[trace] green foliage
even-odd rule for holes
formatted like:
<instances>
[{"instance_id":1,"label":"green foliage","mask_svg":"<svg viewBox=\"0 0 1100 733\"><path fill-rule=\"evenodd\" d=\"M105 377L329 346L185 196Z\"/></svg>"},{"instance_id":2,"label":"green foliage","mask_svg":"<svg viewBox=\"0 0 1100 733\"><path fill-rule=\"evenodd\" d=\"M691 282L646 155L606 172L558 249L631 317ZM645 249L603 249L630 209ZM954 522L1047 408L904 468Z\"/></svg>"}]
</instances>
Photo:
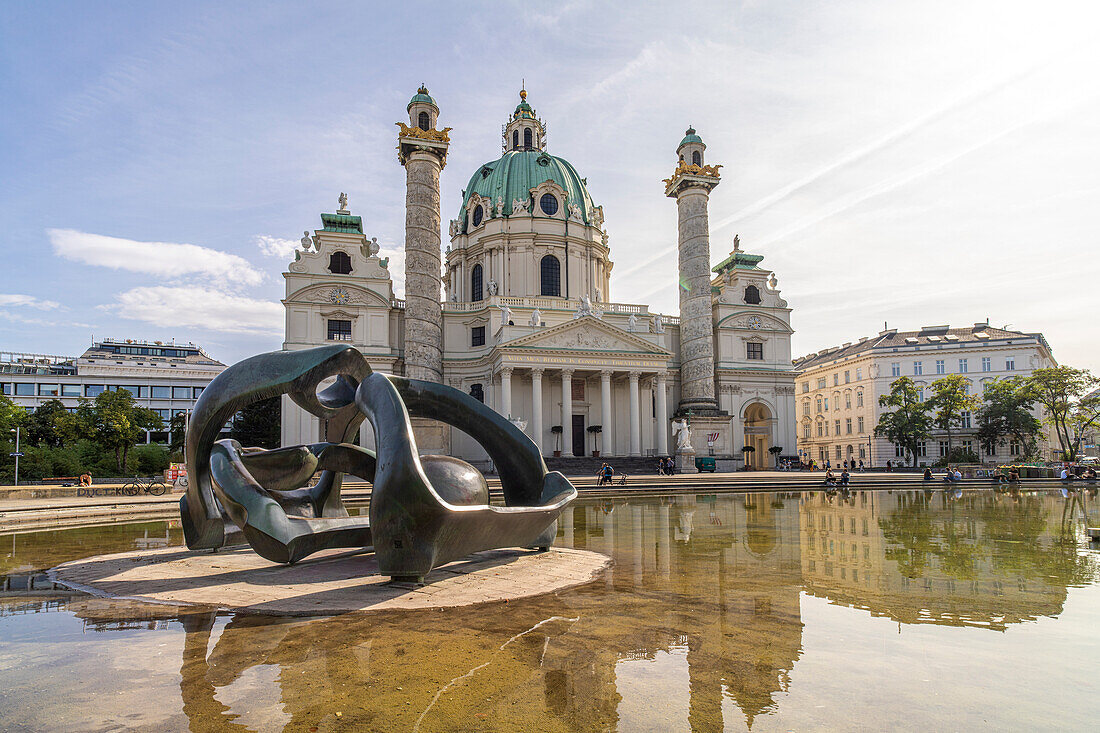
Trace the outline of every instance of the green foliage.
<instances>
[{"instance_id":1,"label":"green foliage","mask_svg":"<svg viewBox=\"0 0 1100 733\"><path fill-rule=\"evenodd\" d=\"M908 377L900 377L891 384L891 392L878 398L880 406L893 409L882 414L874 430L876 436L886 438L892 442L903 447L911 457L913 466L916 466L918 444L929 437L933 422L929 404L920 402L916 384Z\"/></svg>"},{"instance_id":2,"label":"green foliage","mask_svg":"<svg viewBox=\"0 0 1100 733\"><path fill-rule=\"evenodd\" d=\"M173 453L182 453L184 448L186 425L187 427L187 418L186 413L181 411L173 415L169 421L167 428L170 434L169 450Z\"/></svg>"},{"instance_id":3,"label":"green foliage","mask_svg":"<svg viewBox=\"0 0 1100 733\"><path fill-rule=\"evenodd\" d=\"M1065 460L1076 460L1084 434L1090 429L1100 425L1100 379L1087 370L1064 366L1036 369L1029 378L1028 383L1035 396L1036 401L1046 409L1045 421L1054 427Z\"/></svg>"},{"instance_id":4,"label":"green foliage","mask_svg":"<svg viewBox=\"0 0 1100 733\"><path fill-rule=\"evenodd\" d=\"M1036 396L1028 381L1020 376L1007 379L997 380L987 383L983 396L983 403L976 413L977 425L977 434L981 445L995 447L1009 439L1021 445L1025 457L1034 456L1042 423L1032 414Z\"/></svg>"},{"instance_id":5,"label":"green foliage","mask_svg":"<svg viewBox=\"0 0 1100 733\"><path fill-rule=\"evenodd\" d=\"M51 447L57 448L63 445L66 434L69 413L62 402L57 399L50 399L41 404L34 412L27 416L24 427L24 438L28 445Z\"/></svg>"},{"instance_id":6,"label":"green foliage","mask_svg":"<svg viewBox=\"0 0 1100 733\"><path fill-rule=\"evenodd\" d=\"M163 446L154 444L136 446L133 450L130 463L128 465L126 475L136 474L143 476L148 476L161 473L169 467L169 450Z\"/></svg>"},{"instance_id":7,"label":"green foliage","mask_svg":"<svg viewBox=\"0 0 1100 733\"><path fill-rule=\"evenodd\" d=\"M937 459L932 465L940 467L950 465L972 463L979 463L980 459L978 455L961 447L954 447L949 449L948 456Z\"/></svg>"},{"instance_id":8,"label":"green foliage","mask_svg":"<svg viewBox=\"0 0 1100 733\"><path fill-rule=\"evenodd\" d=\"M280 447L281 396L277 396L251 403L235 415L229 435L243 446L250 447L258 447L270 449Z\"/></svg>"},{"instance_id":9,"label":"green foliage","mask_svg":"<svg viewBox=\"0 0 1100 733\"><path fill-rule=\"evenodd\" d=\"M22 425L27 416L26 411L20 406L16 404L8 397L0 395L0 437L7 438L11 430Z\"/></svg>"},{"instance_id":10,"label":"green foliage","mask_svg":"<svg viewBox=\"0 0 1100 733\"><path fill-rule=\"evenodd\" d=\"M118 471L125 471L129 450L143 435L143 430L159 430L163 428L163 422L157 413L150 409L137 406L132 395L126 390L116 391L112 390L103 392L95 398L93 413L95 442L106 448L114 451Z\"/></svg>"},{"instance_id":11,"label":"green foliage","mask_svg":"<svg viewBox=\"0 0 1100 733\"><path fill-rule=\"evenodd\" d=\"M976 410L980 404L978 398L968 394L969 382L962 374L953 374L934 381L931 386L933 396L928 402L928 406L933 413L933 425L946 432L949 453L952 448L952 437L954 429L961 427L962 413Z\"/></svg>"}]
</instances>

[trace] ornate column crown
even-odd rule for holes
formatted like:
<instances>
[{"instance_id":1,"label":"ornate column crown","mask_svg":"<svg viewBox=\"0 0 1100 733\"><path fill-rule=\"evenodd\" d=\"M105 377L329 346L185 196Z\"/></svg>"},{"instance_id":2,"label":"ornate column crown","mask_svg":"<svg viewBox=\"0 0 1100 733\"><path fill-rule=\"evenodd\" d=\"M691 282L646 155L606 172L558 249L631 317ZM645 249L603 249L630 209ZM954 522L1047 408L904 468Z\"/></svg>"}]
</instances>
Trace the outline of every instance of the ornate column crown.
<instances>
[{"instance_id":1,"label":"ornate column crown","mask_svg":"<svg viewBox=\"0 0 1100 733\"><path fill-rule=\"evenodd\" d=\"M666 196L674 197L685 188L694 187L704 187L708 192L720 182L719 165L706 165L703 157L706 146L690 125L677 149L679 161L677 167L670 178L664 179Z\"/></svg>"},{"instance_id":2,"label":"ornate column crown","mask_svg":"<svg viewBox=\"0 0 1100 733\"><path fill-rule=\"evenodd\" d=\"M422 85L410 101L407 109L410 119L410 124L399 122L394 123L399 127L398 142L398 160L404 166L409 155L417 151L430 152L439 158L441 168L445 166L447 153L449 146L449 133L452 128L446 127L441 130L436 129L438 108L433 98L429 95L426 87Z\"/></svg>"}]
</instances>

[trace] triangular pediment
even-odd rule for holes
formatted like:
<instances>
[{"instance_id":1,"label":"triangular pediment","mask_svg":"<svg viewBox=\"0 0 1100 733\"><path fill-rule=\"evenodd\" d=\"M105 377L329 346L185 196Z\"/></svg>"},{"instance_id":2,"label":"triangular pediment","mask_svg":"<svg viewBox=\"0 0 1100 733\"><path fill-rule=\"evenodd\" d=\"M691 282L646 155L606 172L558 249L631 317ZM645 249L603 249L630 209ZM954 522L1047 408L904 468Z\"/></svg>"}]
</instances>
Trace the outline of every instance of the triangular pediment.
<instances>
[{"instance_id":1,"label":"triangular pediment","mask_svg":"<svg viewBox=\"0 0 1100 733\"><path fill-rule=\"evenodd\" d=\"M584 317L517 338L499 345L502 349L538 349L572 351L603 352L642 354L665 357L671 356L670 352L635 334L614 326L592 316Z\"/></svg>"}]
</instances>

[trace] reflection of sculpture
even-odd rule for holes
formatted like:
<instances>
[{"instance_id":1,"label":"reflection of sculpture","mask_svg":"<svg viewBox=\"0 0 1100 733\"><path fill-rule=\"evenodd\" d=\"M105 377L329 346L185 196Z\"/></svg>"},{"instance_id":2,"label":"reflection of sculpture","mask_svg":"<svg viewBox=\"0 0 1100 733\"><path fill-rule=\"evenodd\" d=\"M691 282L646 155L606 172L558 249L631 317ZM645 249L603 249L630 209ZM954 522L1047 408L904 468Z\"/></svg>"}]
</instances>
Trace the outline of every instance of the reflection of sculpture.
<instances>
[{"instance_id":1,"label":"reflection of sculpture","mask_svg":"<svg viewBox=\"0 0 1100 733\"><path fill-rule=\"evenodd\" d=\"M690 424L686 418L681 418L680 420L672 422L673 433L677 436L677 452L684 452L692 448L690 430Z\"/></svg>"},{"instance_id":2,"label":"reflection of sculpture","mask_svg":"<svg viewBox=\"0 0 1100 733\"><path fill-rule=\"evenodd\" d=\"M372 373L364 358L353 348L335 345L294 352L275 352L246 359L224 371L205 389L194 410L187 436L188 491L181 501L181 515L189 549L214 549L241 535L259 555L276 562L294 562L324 548L374 546L380 572L395 578L419 580L435 567L484 549L518 546L548 547L554 536L556 517L576 496L576 489L558 472L548 472L536 445L509 421L470 396L445 385ZM233 414L252 402L286 393L299 406L322 419L329 442L267 450L243 447L234 440L215 441L222 427ZM437 420L461 429L483 445L499 471L506 507L489 506L485 478L470 465L449 456L418 456L409 415ZM369 519L349 516L339 496L343 473L352 473L373 483ZM365 418L371 422L378 442L378 454L350 443ZM315 487L304 486L319 468L323 472ZM336 381L322 390L317 388L331 377Z\"/></svg>"}]
</instances>

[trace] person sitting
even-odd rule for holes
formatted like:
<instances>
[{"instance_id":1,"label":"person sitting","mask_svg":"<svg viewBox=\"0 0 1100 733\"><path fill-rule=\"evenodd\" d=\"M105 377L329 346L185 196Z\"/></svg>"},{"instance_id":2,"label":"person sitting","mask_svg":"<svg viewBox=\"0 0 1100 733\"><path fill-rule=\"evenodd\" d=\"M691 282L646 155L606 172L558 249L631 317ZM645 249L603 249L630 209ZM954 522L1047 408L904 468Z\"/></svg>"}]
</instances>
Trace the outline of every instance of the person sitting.
<instances>
[{"instance_id":1,"label":"person sitting","mask_svg":"<svg viewBox=\"0 0 1100 733\"><path fill-rule=\"evenodd\" d=\"M836 486L836 480L834 475L831 470L832 469L827 469L824 479L823 484L827 486Z\"/></svg>"},{"instance_id":2,"label":"person sitting","mask_svg":"<svg viewBox=\"0 0 1100 733\"><path fill-rule=\"evenodd\" d=\"M1087 481L1095 481L1097 478L1097 474L1094 468L1090 467L1086 469L1084 474L1083 479Z\"/></svg>"},{"instance_id":3,"label":"person sitting","mask_svg":"<svg viewBox=\"0 0 1100 733\"><path fill-rule=\"evenodd\" d=\"M1060 474L1060 479L1065 482L1074 480L1075 477L1074 474L1065 467L1064 466Z\"/></svg>"},{"instance_id":4,"label":"person sitting","mask_svg":"<svg viewBox=\"0 0 1100 733\"><path fill-rule=\"evenodd\" d=\"M953 475L953 481L959 482L963 480L963 475L960 469L956 468Z\"/></svg>"},{"instance_id":5,"label":"person sitting","mask_svg":"<svg viewBox=\"0 0 1100 733\"><path fill-rule=\"evenodd\" d=\"M923 473L923 481L929 481L933 480L933 475L930 468L926 466Z\"/></svg>"},{"instance_id":6,"label":"person sitting","mask_svg":"<svg viewBox=\"0 0 1100 733\"><path fill-rule=\"evenodd\" d=\"M1019 469L1014 466L1009 469L1008 480L1011 483L1018 483L1020 479Z\"/></svg>"},{"instance_id":7,"label":"person sitting","mask_svg":"<svg viewBox=\"0 0 1100 733\"><path fill-rule=\"evenodd\" d=\"M997 484L1002 484L1006 482L1005 476L1002 470L999 467L994 470L992 477L993 482Z\"/></svg>"},{"instance_id":8,"label":"person sitting","mask_svg":"<svg viewBox=\"0 0 1100 733\"><path fill-rule=\"evenodd\" d=\"M79 476L79 487L91 487L91 477L89 473L85 472Z\"/></svg>"},{"instance_id":9,"label":"person sitting","mask_svg":"<svg viewBox=\"0 0 1100 733\"><path fill-rule=\"evenodd\" d=\"M850 481L850 475L848 470L844 469L840 476L840 484L845 487L849 485Z\"/></svg>"}]
</instances>

